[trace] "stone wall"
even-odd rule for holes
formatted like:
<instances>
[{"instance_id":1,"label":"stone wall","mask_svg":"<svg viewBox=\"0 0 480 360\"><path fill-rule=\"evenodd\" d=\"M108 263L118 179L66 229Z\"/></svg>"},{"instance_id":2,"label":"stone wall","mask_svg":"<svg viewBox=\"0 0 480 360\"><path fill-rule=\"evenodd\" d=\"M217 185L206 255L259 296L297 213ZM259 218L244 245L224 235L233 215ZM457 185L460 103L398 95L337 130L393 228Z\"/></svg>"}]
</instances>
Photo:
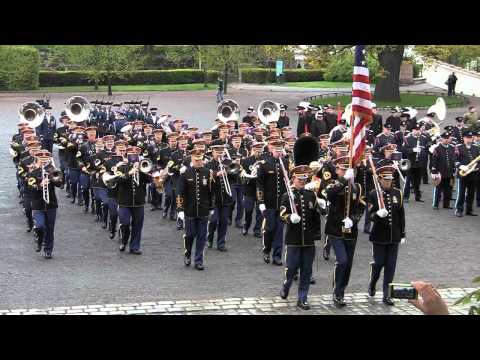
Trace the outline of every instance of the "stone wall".
<instances>
[{"instance_id":1,"label":"stone wall","mask_svg":"<svg viewBox=\"0 0 480 360\"><path fill-rule=\"evenodd\" d=\"M413 78L413 64L405 62L403 62L400 69L400 74L399 79L400 85L410 85L414 83Z\"/></svg>"}]
</instances>

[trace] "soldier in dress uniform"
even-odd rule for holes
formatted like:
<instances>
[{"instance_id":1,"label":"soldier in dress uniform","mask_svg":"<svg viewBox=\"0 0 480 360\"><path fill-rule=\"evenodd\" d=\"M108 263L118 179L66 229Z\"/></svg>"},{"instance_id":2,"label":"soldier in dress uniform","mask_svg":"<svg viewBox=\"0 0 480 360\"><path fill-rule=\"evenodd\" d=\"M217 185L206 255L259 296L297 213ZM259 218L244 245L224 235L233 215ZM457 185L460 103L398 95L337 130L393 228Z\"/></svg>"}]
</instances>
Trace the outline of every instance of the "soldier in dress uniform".
<instances>
[{"instance_id":1,"label":"soldier in dress uniform","mask_svg":"<svg viewBox=\"0 0 480 360\"><path fill-rule=\"evenodd\" d=\"M272 253L273 263L275 265L282 266L281 260L283 244L283 224L280 217L281 198L286 191L285 176L288 176L289 162L284 156L284 142L280 140L276 140L271 143L272 155L265 158L265 162L258 167L257 176L257 200L259 204L259 208L264 217L263 236L263 259L266 264L270 263L270 253ZM282 162L283 167L288 174L284 174L280 162Z\"/></svg>"},{"instance_id":2,"label":"soldier in dress uniform","mask_svg":"<svg viewBox=\"0 0 480 360\"><path fill-rule=\"evenodd\" d=\"M383 128L383 120L382 115L378 114L378 112L376 104L372 103L372 110L373 118L372 123L370 126L370 130L374 131L373 132L373 136L375 137L381 133Z\"/></svg>"},{"instance_id":3,"label":"soldier in dress uniform","mask_svg":"<svg viewBox=\"0 0 480 360\"><path fill-rule=\"evenodd\" d=\"M455 170L455 147L449 143L451 134L447 132L441 133L441 139L439 144L435 146L432 157L431 170L432 177L437 176L441 177L440 183L436 186L434 184L433 195L433 209L438 210L441 195L443 198L443 208L448 209L453 209L450 207L450 203L452 196L452 183Z\"/></svg>"},{"instance_id":4,"label":"soldier in dress uniform","mask_svg":"<svg viewBox=\"0 0 480 360\"><path fill-rule=\"evenodd\" d=\"M71 133L69 136L69 140L66 147L66 152L65 156L66 162L66 166L68 171L70 184L71 198L72 198L71 203L74 204L78 194L78 205L83 206L84 204L80 186L79 184L80 172L81 170L79 166L80 159L82 155L80 148L84 141L85 133L85 128L78 126L74 123L72 123L71 128Z\"/></svg>"},{"instance_id":5,"label":"soldier in dress uniform","mask_svg":"<svg viewBox=\"0 0 480 360\"><path fill-rule=\"evenodd\" d=\"M365 212L364 227L363 232L370 235L371 222L369 214L368 200L368 195L374 187L373 176L370 165L368 160L371 155L371 148L367 146L365 149L364 157L361 162L357 165L355 178L355 182L361 184L364 194L365 208Z\"/></svg>"},{"instance_id":6,"label":"soldier in dress uniform","mask_svg":"<svg viewBox=\"0 0 480 360\"><path fill-rule=\"evenodd\" d=\"M252 155L243 159L241 162L242 171L241 176L244 180L243 201L243 205L245 212L245 219L242 231L242 235L246 236L252 224L253 213L254 209L256 213L255 224L253 229L255 237L261 238L261 225L263 217L261 212L259 209L256 197L256 180L258 167L262 161L262 155L265 144L261 142L254 142L251 149Z\"/></svg>"},{"instance_id":7,"label":"soldier in dress uniform","mask_svg":"<svg viewBox=\"0 0 480 360\"><path fill-rule=\"evenodd\" d=\"M331 130L330 135L330 143L334 143L338 141L343 140L342 139L344 135L348 130L346 124L347 124L346 119L341 119L338 126Z\"/></svg>"},{"instance_id":8,"label":"soldier in dress uniform","mask_svg":"<svg viewBox=\"0 0 480 360\"><path fill-rule=\"evenodd\" d=\"M96 141L96 137L97 127L89 127L85 130L87 137L87 141L83 143L79 150L81 154L79 159L80 175L79 181L81 186L82 194L85 206L84 211L86 213L88 212L90 203L90 170L93 166L92 158L96 152L95 145ZM94 199L92 199L92 210L94 207Z\"/></svg>"},{"instance_id":9,"label":"soldier in dress uniform","mask_svg":"<svg viewBox=\"0 0 480 360\"><path fill-rule=\"evenodd\" d=\"M383 165L377 168L377 173L381 191L380 208L377 190L372 190L369 195L370 216L373 223L372 230L369 239L372 243L372 250L373 260L370 264L371 267L368 293L370 297L374 297L376 290L376 284L380 276L381 270L384 269L383 294L383 303L387 305L394 305L393 301L388 295L389 284L393 282L398 254L398 245L405 242L405 213L403 205L403 198L401 190L393 187L393 182L395 170L392 163L387 160L383 160Z\"/></svg>"},{"instance_id":10,"label":"soldier in dress uniform","mask_svg":"<svg viewBox=\"0 0 480 360\"><path fill-rule=\"evenodd\" d=\"M349 186L349 182L354 180L354 170L349 167L349 157L345 156L335 159L336 173L337 179L326 187L326 194L329 205L325 231L334 250L336 258L333 281L334 286L333 299L335 306L342 307L346 305L344 298L344 293L349 281L358 233L358 223L364 212L364 204L361 184L354 183Z\"/></svg>"},{"instance_id":11,"label":"soldier in dress uniform","mask_svg":"<svg viewBox=\"0 0 480 360\"><path fill-rule=\"evenodd\" d=\"M307 133L311 133L311 128L310 130L312 119L313 121L313 117L310 111L309 112L310 103L301 101L303 102L300 102L296 109L297 109L298 114L297 133L297 137L300 137L302 134Z\"/></svg>"},{"instance_id":12,"label":"soldier in dress uniform","mask_svg":"<svg viewBox=\"0 0 480 360\"><path fill-rule=\"evenodd\" d=\"M184 246L185 250L184 257L184 264L189 267L191 263L192 248L194 241L196 242L194 263L197 270L204 270L204 249L206 244L208 220L209 215L213 215L213 191L212 187L213 177L212 171L206 168L203 161L204 151L196 149L191 152L192 166L187 169L180 177L178 184L177 207L179 212L178 217L185 222Z\"/></svg>"},{"instance_id":13,"label":"soldier in dress uniform","mask_svg":"<svg viewBox=\"0 0 480 360\"><path fill-rule=\"evenodd\" d=\"M176 209L175 200L175 171L177 171L173 169L174 162L172 159L172 155L177 149L177 139L180 134L173 132L167 136L168 140L168 147L160 151L160 165L162 169L167 168L168 176L165 181L164 192L165 196L165 200L163 214L162 216L165 220L170 210L170 220L175 221L175 215Z\"/></svg>"},{"instance_id":14,"label":"soldier in dress uniform","mask_svg":"<svg viewBox=\"0 0 480 360\"><path fill-rule=\"evenodd\" d=\"M284 127L288 127L290 124L290 120L287 114L286 113L288 106L284 104L281 104L280 107L280 114L277 126L279 127L277 128L283 129Z\"/></svg>"},{"instance_id":15,"label":"soldier in dress uniform","mask_svg":"<svg viewBox=\"0 0 480 360\"><path fill-rule=\"evenodd\" d=\"M57 171L57 175L47 170L47 166L51 166L52 157L50 152L44 150L36 153L36 161L35 168L28 175L26 182L31 192L32 200L32 213L34 221L34 233L37 244L36 252L40 252L43 247L45 259L51 259L54 245L54 234L56 215L58 204L55 192L55 187L61 187L63 184L63 177L61 173L58 169L52 169ZM48 194L48 198L44 199L45 196L44 191L45 187ZM44 172L49 175L43 177Z\"/></svg>"},{"instance_id":16,"label":"soldier in dress uniform","mask_svg":"<svg viewBox=\"0 0 480 360\"><path fill-rule=\"evenodd\" d=\"M230 139L231 141L231 147L229 151L232 162L233 163L238 165L238 172L234 173L229 173L228 177L230 184L232 193L232 197L233 203L231 207L231 211L229 215L229 224L231 224L234 210L236 206L235 226L238 228L242 228L243 226L242 222L243 214L243 186L241 182L240 175L240 164L242 160L247 157L247 150L241 147L242 141L242 136L237 133L232 135Z\"/></svg>"},{"instance_id":17,"label":"soldier in dress uniform","mask_svg":"<svg viewBox=\"0 0 480 360\"><path fill-rule=\"evenodd\" d=\"M162 141L164 134L164 130L158 128L153 131L153 139L150 139L145 149L147 156L152 162L153 166L158 170L165 168L165 164L162 164L162 150L166 149L168 145ZM154 186L153 182L149 185L149 190L151 194L151 211L162 210L163 193L158 193Z\"/></svg>"},{"instance_id":18,"label":"soldier in dress uniform","mask_svg":"<svg viewBox=\"0 0 480 360\"><path fill-rule=\"evenodd\" d=\"M392 125L388 123L386 123L383 127L383 132L380 134L376 136L375 142L373 148L373 154L377 157L382 157L382 153L384 152L384 147L390 144L395 143L395 137L392 133Z\"/></svg>"},{"instance_id":19,"label":"soldier in dress uniform","mask_svg":"<svg viewBox=\"0 0 480 360\"><path fill-rule=\"evenodd\" d=\"M280 217L287 227L285 235L285 243L286 247L285 260L286 265L285 274L285 279L280 294L283 299L287 298L295 275L300 269L300 278L298 290L298 295L297 306L304 310L309 310L310 306L307 299L312 271L312 267L315 255L315 233L313 230L319 218L320 210L315 193L313 191L305 189L305 185L311 173L311 169L306 165L301 165L293 168L291 171L293 182L293 199L290 199L287 193L282 194L280 213ZM291 205L290 200L293 200L294 206L293 210Z\"/></svg>"},{"instance_id":20,"label":"soldier in dress uniform","mask_svg":"<svg viewBox=\"0 0 480 360\"><path fill-rule=\"evenodd\" d=\"M53 145L54 135L56 131L56 121L55 117L51 114L50 110L53 109L47 104L44 106L45 110L45 115L42 124L35 129L37 134L39 137L42 144L42 148L48 150L51 154L53 149Z\"/></svg>"},{"instance_id":21,"label":"soldier in dress uniform","mask_svg":"<svg viewBox=\"0 0 480 360\"><path fill-rule=\"evenodd\" d=\"M139 159L140 149L137 147L127 147L127 154L128 163L116 169L124 174L118 180L118 191L117 195L118 207L118 214L120 225L120 251L124 251L130 237L129 252L136 255L141 255L141 240L144 218L144 210L146 191L146 186L150 181L150 177L139 169Z\"/></svg>"},{"instance_id":22,"label":"soldier in dress uniform","mask_svg":"<svg viewBox=\"0 0 480 360\"><path fill-rule=\"evenodd\" d=\"M453 136L456 140L457 145L458 144L464 144L463 139L464 133L468 131L468 130L465 126L465 121L464 117L460 116L455 118L456 122L456 124L453 128L452 132Z\"/></svg>"},{"instance_id":23,"label":"soldier in dress uniform","mask_svg":"<svg viewBox=\"0 0 480 360\"><path fill-rule=\"evenodd\" d=\"M212 171L214 181L213 185L214 199L214 212L211 216L208 226L208 247L212 249L214 239L215 231L217 231L217 250L222 251L226 251L226 238L228 226L228 217L230 212L230 208L233 203L232 196L228 192L229 185L228 178L225 167L222 163L225 159L224 155L226 150L224 145L212 145L212 160L206 164L206 168Z\"/></svg>"},{"instance_id":24,"label":"soldier in dress uniform","mask_svg":"<svg viewBox=\"0 0 480 360\"><path fill-rule=\"evenodd\" d=\"M394 133L394 144L396 144L396 150L402 152L403 154L403 146L405 137L410 133L406 130L407 125L406 121L402 119L400 123L400 130Z\"/></svg>"},{"instance_id":25,"label":"soldier in dress uniform","mask_svg":"<svg viewBox=\"0 0 480 360\"><path fill-rule=\"evenodd\" d=\"M473 213L473 203L475 190L476 178L479 174L479 163L477 163L474 171L465 176L460 176L460 170L467 170L466 166L480 155L480 150L477 146L473 145L473 134L470 130L463 133L463 144L456 145L455 154L455 161L458 168L458 177L455 210L455 215L458 217L462 217L465 203L466 201L466 215L473 216L477 216L477 214Z\"/></svg>"},{"instance_id":26,"label":"soldier in dress uniform","mask_svg":"<svg viewBox=\"0 0 480 360\"><path fill-rule=\"evenodd\" d=\"M385 124L389 124L393 127L391 127L392 132L396 132L396 131L400 130L400 123L401 119L400 118L401 114L401 110L397 107L392 107L391 110L391 115L386 119Z\"/></svg>"},{"instance_id":27,"label":"soldier in dress uniform","mask_svg":"<svg viewBox=\"0 0 480 360\"><path fill-rule=\"evenodd\" d=\"M170 168L169 173L170 182L171 188L170 190L173 203L171 204L172 208L170 212L170 220L176 221L177 230L183 230L183 220L176 218L177 212L175 198L176 200L177 186L178 180L180 176L186 169L184 162L187 155L187 148L189 139L187 135L180 135L177 139L177 150L173 151L171 155L171 160L173 163Z\"/></svg>"},{"instance_id":28,"label":"soldier in dress uniform","mask_svg":"<svg viewBox=\"0 0 480 360\"><path fill-rule=\"evenodd\" d=\"M335 113L334 108L331 104L328 104L323 107L324 113L324 117L327 124L327 133L331 133L332 129L336 127L338 123L338 115Z\"/></svg>"},{"instance_id":29,"label":"soldier in dress uniform","mask_svg":"<svg viewBox=\"0 0 480 360\"><path fill-rule=\"evenodd\" d=\"M95 202L95 206L94 206L96 217L95 221L98 222L102 221L103 217L103 204L100 195L101 188L105 186L102 181L100 171L103 175L102 168L105 157L105 146L104 142L102 138L97 138L95 141L95 154L90 157L91 164L89 170L90 174L90 187L93 193L93 198ZM105 220L104 227L105 228L108 226Z\"/></svg>"},{"instance_id":30,"label":"soldier in dress uniform","mask_svg":"<svg viewBox=\"0 0 480 360\"><path fill-rule=\"evenodd\" d=\"M412 129L412 133L405 137L403 149L411 163L411 167L407 174L404 192L404 197L405 201L408 201L410 196L410 187L412 184L415 194L415 201L420 202L424 202L421 198L420 184L422 173L422 168L427 167L428 152L430 141L429 137L421 133L421 125L417 123L417 126Z\"/></svg>"},{"instance_id":31,"label":"soldier in dress uniform","mask_svg":"<svg viewBox=\"0 0 480 360\"><path fill-rule=\"evenodd\" d=\"M242 122L244 123L248 123L250 127L253 127L254 125L254 121L252 120L256 117L253 114L254 109L253 106L249 106L247 110L246 115L242 118Z\"/></svg>"}]
</instances>

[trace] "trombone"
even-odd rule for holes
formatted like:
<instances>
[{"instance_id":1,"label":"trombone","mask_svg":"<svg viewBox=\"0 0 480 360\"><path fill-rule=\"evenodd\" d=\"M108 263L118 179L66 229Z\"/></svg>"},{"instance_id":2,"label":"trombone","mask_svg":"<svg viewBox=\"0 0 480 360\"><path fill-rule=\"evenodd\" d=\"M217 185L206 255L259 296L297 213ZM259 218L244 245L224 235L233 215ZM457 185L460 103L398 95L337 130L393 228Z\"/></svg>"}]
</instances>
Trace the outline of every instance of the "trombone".
<instances>
[{"instance_id":1,"label":"trombone","mask_svg":"<svg viewBox=\"0 0 480 360\"><path fill-rule=\"evenodd\" d=\"M218 159L219 164L219 168L222 173L222 179L225 185L225 189L226 193L230 196L232 196L232 193L230 185L228 178L227 172L224 165L223 166L222 160Z\"/></svg>"}]
</instances>

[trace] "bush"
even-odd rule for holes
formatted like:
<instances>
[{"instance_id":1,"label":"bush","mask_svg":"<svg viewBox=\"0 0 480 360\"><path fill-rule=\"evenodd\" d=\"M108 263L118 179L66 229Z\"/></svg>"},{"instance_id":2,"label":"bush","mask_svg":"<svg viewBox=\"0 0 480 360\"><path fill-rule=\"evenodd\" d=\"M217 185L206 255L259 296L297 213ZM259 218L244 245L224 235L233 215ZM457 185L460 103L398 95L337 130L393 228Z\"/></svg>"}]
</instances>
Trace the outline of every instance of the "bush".
<instances>
[{"instance_id":1,"label":"bush","mask_svg":"<svg viewBox=\"0 0 480 360\"><path fill-rule=\"evenodd\" d=\"M325 70L324 76L326 81L348 82L352 82L352 77L354 62L354 57L353 53L349 51L345 51L337 56L330 62ZM367 60L370 77L370 81L373 83L377 81L379 70L378 62L373 56L369 56Z\"/></svg>"},{"instance_id":2,"label":"bush","mask_svg":"<svg viewBox=\"0 0 480 360\"><path fill-rule=\"evenodd\" d=\"M261 84L266 83L272 83L276 81L276 73L274 69L258 68L243 68L245 69L240 69L242 82L247 83L257 83ZM285 77L283 81L290 82L298 82L321 81L323 80L323 71L321 70L290 69L286 69L284 72Z\"/></svg>"},{"instance_id":3,"label":"bush","mask_svg":"<svg viewBox=\"0 0 480 360\"><path fill-rule=\"evenodd\" d=\"M414 78L418 78L422 72L423 68L423 66L422 64L414 63L413 66L413 76Z\"/></svg>"},{"instance_id":4,"label":"bush","mask_svg":"<svg viewBox=\"0 0 480 360\"><path fill-rule=\"evenodd\" d=\"M204 74L202 70L194 69L177 69L175 70L140 70L122 73L117 72L113 73L111 85L147 85L170 84L204 83ZM63 72L49 71L40 71L40 86L44 87L55 86L71 86L94 85L90 78L93 78L88 71L67 71ZM216 82L219 75L219 71L207 71L208 82ZM99 85L105 85L107 81L102 81Z\"/></svg>"},{"instance_id":5,"label":"bush","mask_svg":"<svg viewBox=\"0 0 480 360\"><path fill-rule=\"evenodd\" d=\"M33 90L38 88L39 82L39 73L40 59L38 51L34 48L29 46L0 46L0 90L14 91L25 90Z\"/></svg>"}]
</instances>

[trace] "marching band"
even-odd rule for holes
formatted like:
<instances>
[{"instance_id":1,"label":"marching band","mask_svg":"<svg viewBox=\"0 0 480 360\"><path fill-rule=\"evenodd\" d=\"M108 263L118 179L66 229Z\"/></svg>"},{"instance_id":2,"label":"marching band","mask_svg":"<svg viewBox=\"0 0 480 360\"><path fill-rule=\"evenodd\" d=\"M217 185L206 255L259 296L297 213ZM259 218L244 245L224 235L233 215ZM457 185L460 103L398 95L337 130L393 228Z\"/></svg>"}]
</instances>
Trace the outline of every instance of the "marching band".
<instances>
[{"instance_id":1,"label":"marching band","mask_svg":"<svg viewBox=\"0 0 480 360\"><path fill-rule=\"evenodd\" d=\"M240 122L240 108L234 100L224 100L218 105L217 118L212 129L202 132L169 114L157 115L157 109L142 101L118 103L88 100L78 95L69 98L58 122L64 125L57 128L47 101L22 103L17 133L12 137L10 150L15 165L19 191L27 224L26 231L34 234L36 252L43 250L46 258L52 258L57 202L56 188L65 189L66 196L83 208L84 213L93 213L113 240L118 233L119 250L140 255L145 205L150 202L152 211L160 210L164 219L169 218L183 234L184 264L190 267L194 242L194 268L204 270L204 250L208 247L227 252L229 224L241 229L245 237L253 226L253 236L262 239L262 255L264 263L287 267L279 295L286 299L294 280L298 279L298 307L307 311L309 286L316 281L311 275L317 241L323 240L323 258L328 261L332 247L335 255L333 274L333 303L339 307L345 306L344 294L349 282L361 220L364 215L363 231L372 243L372 259L368 293L374 297L380 273L384 268L383 303L394 305L388 294L388 284L393 281L398 253L398 244L406 240L404 203L408 201L412 190L417 202L423 202L421 186L424 175L430 173L433 186L433 209L437 211L441 200L444 208L451 209L452 189L456 185L455 216L472 215L475 192L480 206L479 184L480 134L465 127L463 117L456 117L457 126L447 126L443 132L434 119L444 120L446 108L441 98L429 109L424 119L416 120L416 110L411 108L393 108L391 115L384 123L375 108L372 122L366 131L367 146L362 161L352 168L350 158L350 136L348 107L340 118L331 105L317 107L302 101L297 108L299 119L295 137L286 114L287 106L267 100L260 103L256 115L252 105ZM49 137L54 127L52 139L58 150L59 169L55 164Z\"/></svg>"}]
</instances>

